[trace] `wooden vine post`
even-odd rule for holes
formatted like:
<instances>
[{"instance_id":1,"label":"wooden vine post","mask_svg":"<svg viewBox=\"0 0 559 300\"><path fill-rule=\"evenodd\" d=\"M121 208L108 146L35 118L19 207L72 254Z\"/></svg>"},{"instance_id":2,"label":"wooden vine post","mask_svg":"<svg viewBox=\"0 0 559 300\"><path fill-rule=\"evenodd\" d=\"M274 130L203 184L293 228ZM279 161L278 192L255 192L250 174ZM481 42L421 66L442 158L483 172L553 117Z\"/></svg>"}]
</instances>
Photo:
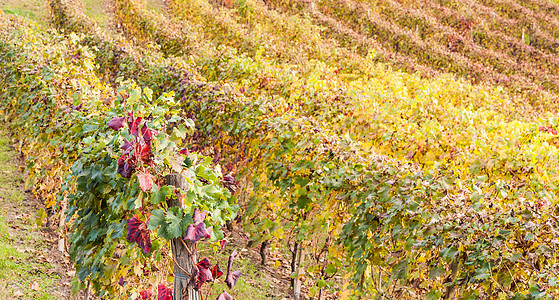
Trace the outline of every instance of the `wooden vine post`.
<instances>
[{"instance_id":1,"label":"wooden vine post","mask_svg":"<svg viewBox=\"0 0 559 300\"><path fill-rule=\"evenodd\" d=\"M291 279L291 283L293 291L293 295L295 300L301 300L301 280L299 276L301 272L300 267L301 262L303 253L301 242L296 241L293 248L292 255L292 260L291 264L292 270L292 276L296 276Z\"/></svg>"},{"instance_id":2,"label":"wooden vine post","mask_svg":"<svg viewBox=\"0 0 559 300\"><path fill-rule=\"evenodd\" d=\"M193 286L189 284L190 280L190 275L194 266L196 259L195 245L189 241L185 241L180 237L171 240L171 248L174 261L174 279L173 300L200 300L201 298L199 292L194 290ZM166 184L182 190L187 190L188 187L185 178L179 174L170 174L166 176ZM168 200L168 207L178 206L184 208L184 205L179 197L174 197Z\"/></svg>"}]
</instances>

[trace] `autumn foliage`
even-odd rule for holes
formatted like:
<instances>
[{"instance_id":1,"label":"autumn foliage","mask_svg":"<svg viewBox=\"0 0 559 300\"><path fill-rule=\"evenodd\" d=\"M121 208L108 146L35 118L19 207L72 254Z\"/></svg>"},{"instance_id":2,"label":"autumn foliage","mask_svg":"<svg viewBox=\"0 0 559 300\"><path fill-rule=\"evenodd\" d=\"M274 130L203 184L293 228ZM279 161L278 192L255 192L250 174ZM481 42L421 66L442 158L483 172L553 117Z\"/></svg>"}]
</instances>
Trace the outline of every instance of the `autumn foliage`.
<instances>
[{"instance_id":1,"label":"autumn foliage","mask_svg":"<svg viewBox=\"0 0 559 300\"><path fill-rule=\"evenodd\" d=\"M90 281L98 295L134 295L141 299L154 298L156 284L159 300L171 297L167 278L172 272L167 241L178 238L186 242L209 244L217 252L228 244L220 229L226 220L236 219L253 244L271 245L277 253L293 253L291 281L303 279L310 297L424 299L453 298L544 298L558 295L555 253L559 224L556 219L559 170L557 95L559 91L557 50L559 6L547 1L360 1L356 0L282 1L166 1L166 14L150 10L139 0L113 0L114 20L124 39L103 36L73 1L51 0L54 22L66 35L40 32L18 19L0 17L1 104L10 125L24 141L23 151L29 162L30 183L54 207L68 201L67 219L70 223L70 253L78 271L75 286ZM219 279L232 289L241 275L232 265L237 252L231 251L225 272L206 256L196 260L189 281L199 291ZM172 172L185 175L191 188L182 192L164 184L164 176ZM166 200L175 197L182 199L186 207L167 207ZM225 290L216 299L233 299ZM304 259L296 259L302 248L307 254Z\"/></svg>"}]
</instances>

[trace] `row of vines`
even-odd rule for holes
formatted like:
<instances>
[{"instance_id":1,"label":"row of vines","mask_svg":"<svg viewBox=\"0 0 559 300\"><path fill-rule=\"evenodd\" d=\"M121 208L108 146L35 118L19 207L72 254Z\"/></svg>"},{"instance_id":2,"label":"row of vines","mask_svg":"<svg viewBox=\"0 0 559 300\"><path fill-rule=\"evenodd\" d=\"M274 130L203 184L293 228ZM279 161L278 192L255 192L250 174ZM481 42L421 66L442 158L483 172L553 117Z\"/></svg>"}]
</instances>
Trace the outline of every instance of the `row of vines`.
<instances>
[{"instance_id":1,"label":"row of vines","mask_svg":"<svg viewBox=\"0 0 559 300\"><path fill-rule=\"evenodd\" d=\"M2 104L7 120L20 136L35 189L51 206L62 207L67 203L70 228L70 252L77 268L76 288L89 281L100 296L149 299L150 286L161 286L164 295L173 272L168 241L181 236L195 243L209 237L208 247L218 252L224 242L220 230L207 231L206 227L222 225L239 214L245 231L252 240L282 252L288 246L293 254L293 282L303 279L312 297L328 292L341 299L366 295L413 298L544 297L557 294L556 233L559 226L555 204L557 189L557 116L536 110L504 89L472 85L449 76L427 79L392 71L364 55L349 51L321 35L319 27L303 17L270 10L262 3L250 0L231 2L232 10L204 1L170 1L166 16L147 10L140 0L114 0L114 22L127 38L111 38L89 28L95 27L72 1L51 0L55 25L71 34L64 36L40 31L24 22L1 16ZM191 187L183 194L164 184L165 174L182 173ZM168 207L165 200L176 196L188 205L181 209ZM228 269L225 282L233 286L239 274ZM203 275L212 267L202 260L195 266ZM204 283L207 278L197 277L195 284ZM199 214L207 210L207 221Z\"/></svg>"}]
</instances>

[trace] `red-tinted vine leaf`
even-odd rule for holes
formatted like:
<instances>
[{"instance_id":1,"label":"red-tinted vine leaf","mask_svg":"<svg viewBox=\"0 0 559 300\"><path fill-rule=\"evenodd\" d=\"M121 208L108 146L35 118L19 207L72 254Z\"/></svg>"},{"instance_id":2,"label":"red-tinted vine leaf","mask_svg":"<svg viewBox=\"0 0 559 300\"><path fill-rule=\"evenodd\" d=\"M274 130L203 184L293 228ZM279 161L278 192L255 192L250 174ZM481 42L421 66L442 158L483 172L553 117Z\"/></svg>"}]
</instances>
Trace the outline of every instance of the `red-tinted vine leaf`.
<instances>
[{"instance_id":1,"label":"red-tinted vine leaf","mask_svg":"<svg viewBox=\"0 0 559 300\"><path fill-rule=\"evenodd\" d=\"M152 174L144 172L140 172L136 174L138 178L140 186L140 187L144 193L145 192L150 191L153 186L154 182L153 178L155 177Z\"/></svg>"},{"instance_id":2,"label":"red-tinted vine leaf","mask_svg":"<svg viewBox=\"0 0 559 300\"><path fill-rule=\"evenodd\" d=\"M220 251L223 251L225 247L229 244L229 241L227 239L223 239L219 241L221 246L220 249Z\"/></svg>"},{"instance_id":3,"label":"red-tinted vine leaf","mask_svg":"<svg viewBox=\"0 0 559 300\"><path fill-rule=\"evenodd\" d=\"M237 188L234 178L230 175L228 174L223 177L222 182L223 186L224 186L233 194L236 192Z\"/></svg>"},{"instance_id":4,"label":"red-tinted vine leaf","mask_svg":"<svg viewBox=\"0 0 559 300\"><path fill-rule=\"evenodd\" d=\"M215 299L218 300L233 300L233 297L230 295L225 291L224 291Z\"/></svg>"},{"instance_id":5,"label":"red-tinted vine leaf","mask_svg":"<svg viewBox=\"0 0 559 300\"><path fill-rule=\"evenodd\" d=\"M235 286L237 281L241 274L241 273L242 272L238 271L231 272L232 263L237 253L236 248L230 255L228 259L227 273L226 277L225 282L230 289L234 286Z\"/></svg>"},{"instance_id":6,"label":"red-tinted vine leaf","mask_svg":"<svg viewBox=\"0 0 559 300\"><path fill-rule=\"evenodd\" d=\"M241 273L240 271L235 271L230 273L226 276L226 280L225 281L227 285L230 289L234 286L235 286L238 279L240 277Z\"/></svg>"},{"instance_id":7,"label":"red-tinted vine leaf","mask_svg":"<svg viewBox=\"0 0 559 300\"><path fill-rule=\"evenodd\" d=\"M152 290L151 292L152 287L150 285L149 289L140 291L140 296L141 300L147 300L151 298L152 296Z\"/></svg>"},{"instance_id":8,"label":"red-tinted vine leaf","mask_svg":"<svg viewBox=\"0 0 559 300\"><path fill-rule=\"evenodd\" d=\"M195 226L199 225L200 223L204 221L207 213L207 211L202 211L204 212L200 213L198 208L196 207L194 211L192 219Z\"/></svg>"},{"instance_id":9,"label":"red-tinted vine leaf","mask_svg":"<svg viewBox=\"0 0 559 300\"><path fill-rule=\"evenodd\" d=\"M208 259L206 258L205 258L199 262L196 266L197 272L196 271L195 282L194 280L195 285L194 285L196 290L199 290L204 283L209 282L213 282L214 280L212 273L210 269L211 265Z\"/></svg>"},{"instance_id":10,"label":"red-tinted vine leaf","mask_svg":"<svg viewBox=\"0 0 559 300\"><path fill-rule=\"evenodd\" d=\"M172 293L173 295L173 290L169 288L167 288L164 284L160 284L158 287L158 300L172 300L173 298Z\"/></svg>"},{"instance_id":11,"label":"red-tinted vine leaf","mask_svg":"<svg viewBox=\"0 0 559 300\"><path fill-rule=\"evenodd\" d=\"M124 126L125 117L116 117L109 121L107 125L114 130L117 131Z\"/></svg>"},{"instance_id":12,"label":"red-tinted vine leaf","mask_svg":"<svg viewBox=\"0 0 559 300\"><path fill-rule=\"evenodd\" d=\"M208 258L206 258L202 259L202 260L198 262L197 266L200 266L206 269L209 269L211 267L211 263L209 262Z\"/></svg>"},{"instance_id":13,"label":"red-tinted vine leaf","mask_svg":"<svg viewBox=\"0 0 559 300\"><path fill-rule=\"evenodd\" d=\"M117 161L117 165L118 165L117 171L122 177L126 178L130 178L132 174L135 169L135 166L128 161L130 159L126 159L122 158Z\"/></svg>"},{"instance_id":14,"label":"red-tinted vine leaf","mask_svg":"<svg viewBox=\"0 0 559 300\"><path fill-rule=\"evenodd\" d=\"M121 147L121 148L124 152L124 156L125 155L129 154L134 147L134 144L131 142L127 140L126 139L124 143Z\"/></svg>"},{"instance_id":15,"label":"red-tinted vine leaf","mask_svg":"<svg viewBox=\"0 0 559 300\"><path fill-rule=\"evenodd\" d=\"M144 124L144 125L141 130L143 138L146 143L146 144L151 145L151 140L152 142L153 136L152 129L148 128L147 125Z\"/></svg>"},{"instance_id":16,"label":"red-tinted vine leaf","mask_svg":"<svg viewBox=\"0 0 559 300\"><path fill-rule=\"evenodd\" d=\"M189 150L186 148L184 148L180 150L179 153L184 155L188 155L189 154Z\"/></svg>"},{"instance_id":17,"label":"red-tinted vine leaf","mask_svg":"<svg viewBox=\"0 0 559 300\"><path fill-rule=\"evenodd\" d=\"M151 151L151 147L147 144L143 143L136 143L135 149L135 153L137 157L145 163L150 163L152 155Z\"/></svg>"},{"instance_id":18,"label":"red-tinted vine leaf","mask_svg":"<svg viewBox=\"0 0 559 300\"><path fill-rule=\"evenodd\" d=\"M227 269L227 273L229 273L232 265L233 259L235 258L237 251L235 248L230 255L228 259Z\"/></svg>"},{"instance_id":19,"label":"red-tinted vine leaf","mask_svg":"<svg viewBox=\"0 0 559 300\"><path fill-rule=\"evenodd\" d=\"M150 233L147 227L146 223L139 220L137 216L133 216L133 217L127 220L127 237L128 241L132 242L136 242L146 255L151 249L151 244Z\"/></svg>"},{"instance_id":20,"label":"red-tinted vine leaf","mask_svg":"<svg viewBox=\"0 0 559 300\"><path fill-rule=\"evenodd\" d=\"M223 275L223 271L220 269L219 264L220 263L216 263L216 265L211 268L212 276L214 279L215 280L222 276Z\"/></svg>"},{"instance_id":21,"label":"red-tinted vine leaf","mask_svg":"<svg viewBox=\"0 0 559 300\"><path fill-rule=\"evenodd\" d=\"M118 282L118 283L120 286L124 286L124 279L122 275L121 276Z\"/></svg>"},{"instance_id":22,"label":"red-tinted vine leaf","mask_svg":"<svg viewBox=\"0 0 559 300\"><path fill-rule=\"evenodd\" d=\"M128 125L130 134L136 137L138 137L139 127L140 124L142 119L141 117L134 118L134 116L133 112L131 112L128 117L127 120Z\"/></svg>"},{"instance_id":23,"label":"red-tinted vine leaf","mask_svg":"<svg viewBox=\"0 0 559 300\"><path fill-rule=\"evenodd\" d=\"M195 243L200 240L206 238L210 238L211 236L210 232L205 228L205 224L202 222L195 226L191 223L187 228L186 232L186 236L184 238L185 240L189 240L194 243Z\"/></svg>"}]
</instances>

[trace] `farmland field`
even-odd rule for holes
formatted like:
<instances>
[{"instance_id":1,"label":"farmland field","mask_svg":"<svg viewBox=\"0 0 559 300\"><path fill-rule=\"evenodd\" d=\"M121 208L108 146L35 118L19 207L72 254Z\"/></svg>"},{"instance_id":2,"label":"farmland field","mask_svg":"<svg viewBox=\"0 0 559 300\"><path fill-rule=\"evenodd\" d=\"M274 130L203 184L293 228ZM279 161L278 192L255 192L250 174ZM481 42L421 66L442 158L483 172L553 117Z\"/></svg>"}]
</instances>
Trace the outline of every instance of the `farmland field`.
<instances>
[{"instance_id":1,"label":"farmland field","mask_svg":"<svg viewBox=\"0 0 559 300\"><path fill-rule=\"evenodd\" d=\"M559 3L549 0L28 0L24 1L0 0L0 102L6 137L23 158L26 195L41 203L37 215L36 232L48 232L61 258L61 291L44 288L44 297L61 297L70 289L76 297L110 299L359 299L553 299L559 296L557 251L559 232ZM20 298L40 294L26 277L15 291ZM0 263L9 259L1 252Z\"/></svg>"}]
</instances>

